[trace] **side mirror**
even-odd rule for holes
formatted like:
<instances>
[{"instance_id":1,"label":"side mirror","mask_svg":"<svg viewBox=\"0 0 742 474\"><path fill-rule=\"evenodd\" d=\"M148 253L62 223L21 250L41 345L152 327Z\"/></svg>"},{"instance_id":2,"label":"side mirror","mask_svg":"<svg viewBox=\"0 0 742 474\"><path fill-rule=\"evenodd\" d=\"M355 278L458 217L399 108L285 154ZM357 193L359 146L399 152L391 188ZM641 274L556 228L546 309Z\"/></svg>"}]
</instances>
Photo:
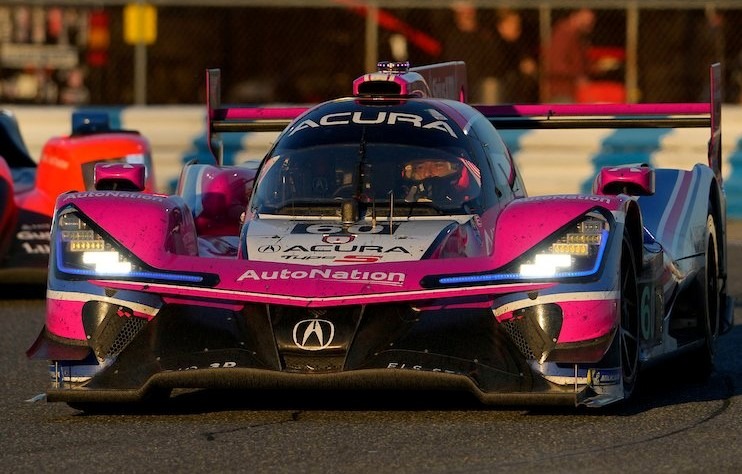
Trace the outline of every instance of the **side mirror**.
<instances>
[{"instance_id":1,"label":"side mirror","mask_svg":"<svg viewBox=\"0 0 742 474\"><path fill-rule=\"evenodd\" d=\"M655 191L655 170L646 164L642 163L640 164L630 164L624 165L603 167L593 183L593 193L601 195L611 195L624 194L634 196L646 196L653 195Z\"/></svg>"},{"instance_id":2,"label":"side mirror","mask_svg":"<svg viewBox=\"0 0 742 474\"><path fill-rule=\"evenodd\" d=\"M99 163L95 165L94 174L95 190L143 191L145 189L146 179L146 166L143 164L119 163Z\"/></svg>"}]
</instances>

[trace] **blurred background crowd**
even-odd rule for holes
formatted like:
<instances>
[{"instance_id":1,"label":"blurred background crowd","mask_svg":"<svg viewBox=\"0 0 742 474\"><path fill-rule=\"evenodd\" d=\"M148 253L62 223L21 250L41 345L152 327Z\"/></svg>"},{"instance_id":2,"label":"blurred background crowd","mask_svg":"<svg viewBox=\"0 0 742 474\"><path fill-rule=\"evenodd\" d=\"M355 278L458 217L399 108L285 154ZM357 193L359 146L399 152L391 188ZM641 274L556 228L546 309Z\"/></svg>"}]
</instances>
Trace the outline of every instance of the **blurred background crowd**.
<instances>
[{"instance_id":1,"label":"blurred background crowd","mask_svg":"<svg viewBox=\"0 0 742 474\"><path fill-rule=\"evenodd\" d=\"M223 94L228 102L313 102L350 93L353 78L374 68L378 60L409 60L413 66L451 60L466 60L471 102L495 103L578 102L676 102L705 100L708 95L708 66L715 61L723 64L725 103L742 102L742 1L598 0L577 2L568 0L475 1L409 0L386 1L340 0L233 0L229 1L155 0L148 3L110 0L57 2L5 0L0 4L0 103L81 105L194 104L204 101L204 69L217 66L223 70Z\"/></svg>"}]
</instances>

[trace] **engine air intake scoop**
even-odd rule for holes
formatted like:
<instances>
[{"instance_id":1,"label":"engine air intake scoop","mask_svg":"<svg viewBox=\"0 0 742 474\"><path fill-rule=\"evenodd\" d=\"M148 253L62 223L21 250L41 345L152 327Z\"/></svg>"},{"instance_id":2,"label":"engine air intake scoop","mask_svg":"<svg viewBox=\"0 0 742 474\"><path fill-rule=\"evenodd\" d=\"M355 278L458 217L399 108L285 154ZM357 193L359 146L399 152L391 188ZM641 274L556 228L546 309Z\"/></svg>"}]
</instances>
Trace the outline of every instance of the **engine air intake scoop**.
<instances>
[{"instance_id":1,"label":"engine air intake scoop","mask_svg":"<svg viewBox=\"0 0 742 474\"><path fill-rule=\"evenodd\" d=\"M367 98L380 97L417 97L424 98L428 97L445 98L456 100L465 101L466 77L465 66L463 62L450 62L415 68L410 68L409 62L396 62L382 61L377 64L377 72L366 74L356 79L353 83L353 92L355 96Z\"/></svg>"}]
</instances>

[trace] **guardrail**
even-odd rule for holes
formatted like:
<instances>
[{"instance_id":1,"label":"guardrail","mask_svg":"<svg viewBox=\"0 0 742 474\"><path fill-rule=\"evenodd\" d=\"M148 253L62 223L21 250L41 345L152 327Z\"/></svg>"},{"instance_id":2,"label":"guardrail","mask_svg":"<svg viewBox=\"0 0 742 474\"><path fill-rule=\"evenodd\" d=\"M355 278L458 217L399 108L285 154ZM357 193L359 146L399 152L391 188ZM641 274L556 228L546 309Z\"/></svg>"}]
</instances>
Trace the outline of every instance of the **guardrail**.
<instances>
[{"instance_id":1,"label":"guardrail","mask_svg":"<svg viewBox=\"0 0 742 474\"><path fill-rule=\"evenodd\" d=\"M705 160L708 134L706 129L631 129L627 130L505 130L503 134L521 168L529 195L588 192L593 177L599 168L606 165L645 162L658 167L673 167L689 169L694 163ZM205 107L186 106L106 108L114 126L138 130L148 138L152 146L157 185L161 191L168 192L173 189L183 163L193 159L207 160ZM742 219L742 106L724 105L722 112L722 167L728 200L729 218ZM8 108L16 114L25 141L33 157L37 160L48 137L69 134L73 107L12 106ZM225 163L238 163L250 160L259 160L271 145L277 133L225 134Z\"/></svg>"}]
</instances>

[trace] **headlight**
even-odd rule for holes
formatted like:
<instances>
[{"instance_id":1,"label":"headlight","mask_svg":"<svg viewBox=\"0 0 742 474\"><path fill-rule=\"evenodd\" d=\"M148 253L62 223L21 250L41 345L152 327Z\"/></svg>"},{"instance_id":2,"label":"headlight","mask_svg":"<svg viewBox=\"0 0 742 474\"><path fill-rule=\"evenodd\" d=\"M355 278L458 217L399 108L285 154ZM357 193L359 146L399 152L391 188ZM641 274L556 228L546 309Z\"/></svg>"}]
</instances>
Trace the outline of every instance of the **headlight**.
<instances>
[{"instance_id":1,"label":"headlight","mask_svg":"<svg viewBox=\"0 0 742 474\"><path fill-rule=\"evenodd\" d=\"M576 223L554 239L547 242L517 261L515 276L521 278L553 278L586 276L597 272L607 239L609 226L605 218L599 215L591 215Z\"/></svg>"},{"instance_id":2,"label":"headlight","mask_svg":"<svg viewBox=\"0 0 742 474\"><path fill-rule=\"evenodd\" d=\"M69 273L84 275L128 275L138 269L131 261L122 255L114 245L107 241L97 232L80 219L75 212L59 214L55 231L57 232L56 245L57 257L60 270Z\"/></svg>"},{"instance_id":3,"label":"headlight","mask_svg":"<svg viewBox=\"0 0 742 474\"><path fill-rule=\"evenodd\" d=\"M570 278L590 277L599 271L610 232L610 225L606 217L596 212L584 216L522 256L501 271L472 275L463 275L439 278L438 283L442 285L473 284L485 284L493 282L516 281L552 280Z\"/></svg>"},{"instance_id":4,"label":"headlight","mask_svg":"<svg viewBox=\"0 0 742 474\"><path fill-rule=\"evenodd\" d=\"M54 256L57 269L65 274L91 278L100 277L123 277L174 282L197 283L213 283L213 278L206 278L202 275L197 274L173 273L155 270L122 251L112 239L100 233L79 217L73 208L60 213L56 216L53 230Z\"/></svg>"}]
</instances>

